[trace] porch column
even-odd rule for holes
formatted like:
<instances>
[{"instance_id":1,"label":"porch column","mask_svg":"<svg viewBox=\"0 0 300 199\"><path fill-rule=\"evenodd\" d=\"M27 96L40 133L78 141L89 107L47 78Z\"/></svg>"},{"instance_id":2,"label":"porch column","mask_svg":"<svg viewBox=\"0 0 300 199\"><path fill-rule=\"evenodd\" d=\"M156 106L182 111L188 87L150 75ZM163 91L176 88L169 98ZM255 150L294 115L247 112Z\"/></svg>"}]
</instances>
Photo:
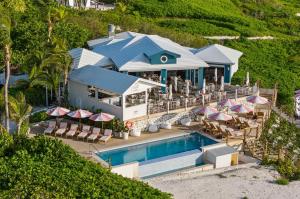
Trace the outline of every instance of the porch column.
<instances>
[{"instance_id":1,"label":"porch column","mask_svg":"<svg viewBox=\"0 0 300 199\"><path fill-rule=\"evenodd\" d=\"M204 68L202 67L198 69L198 86L201 90L203 87L204 73Z\"/></svg>"},{"instance_id":2,"label":"porch column","mask_svg":"<svg viewBox=\"0 0 300 199\"><path fill-rule=\"evenodd\" d=\"M229 65L224 65L224 83L230 84L231 82L231 66Z\"/></svg>"},{"instance_id":3,"label":"porch column","mask_svg":"<svg viewBox=\"0 0 300 199\"><path fill-rule=\"evenodd\" d=\"M194 70L190 70L191 74L191 78L190 79L192 83L193 87L195 84L195 70L193 69Z\"/></svg>"},{"instance_id":4,"label":"porch column","mask_svg":"<svg viewBox=\"0 0 300 199\"><path fill-rule=\"evenodd\" d=\"M166 84L167 82L167 70L166 69L162 69L161 72L161 84ZM161 87L162 94L163 92L165 95L166 91L166 87Z\"/></svg>"},{"instance_id":5,"label":"porch column","mask_svg":"<svg viewBox=\"0 0 300 199\"><path fill-rule=\"evenodd\" d=\"M185 80L191 80L191 71L189 70L185 70Z\"/></svg>"}]
</instances>

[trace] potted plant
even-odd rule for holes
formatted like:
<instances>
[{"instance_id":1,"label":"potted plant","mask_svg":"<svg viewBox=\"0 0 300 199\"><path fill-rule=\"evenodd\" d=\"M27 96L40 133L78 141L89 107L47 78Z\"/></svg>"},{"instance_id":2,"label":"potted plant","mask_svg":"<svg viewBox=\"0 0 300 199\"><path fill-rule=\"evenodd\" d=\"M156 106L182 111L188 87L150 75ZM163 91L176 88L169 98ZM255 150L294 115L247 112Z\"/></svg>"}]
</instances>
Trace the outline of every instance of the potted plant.
<instances>
[{"instance_id":1,"label":"potted plant","mask_svg":"<svg viewBox=\"0 0 300 199\"><path fill-rule=\"evenodd\" d=\"M120 127L119 127L122 133L124 141L125 139L126 141L129 137L129 129L125 126L123 122L121 122L120 125Z\"/></svg>"},{"instance_id":2,"label":"potted plant","mask_svg":"<svg viewBox=\"0 0 300 199\"><path fill-rule=\"evenodd\" d=\"M121 119L114 119L113 122L114 136L118 138L121 138L123 136L121 126L120 124L123 123L119 120Z\"/></svg>"}]
</instances>

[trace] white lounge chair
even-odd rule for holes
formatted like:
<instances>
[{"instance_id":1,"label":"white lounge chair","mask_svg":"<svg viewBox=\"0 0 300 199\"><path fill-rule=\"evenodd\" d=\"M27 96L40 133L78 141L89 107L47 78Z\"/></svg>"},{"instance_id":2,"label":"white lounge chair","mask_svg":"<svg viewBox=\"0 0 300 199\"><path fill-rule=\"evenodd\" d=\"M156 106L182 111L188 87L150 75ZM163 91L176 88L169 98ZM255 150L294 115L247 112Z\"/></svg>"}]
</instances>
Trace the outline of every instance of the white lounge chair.
<instances>
[{"instance_id":1,"label":"white lounge chair","mask_svg":"<svg viewBox=\"0 0 300 199\"><path fill-rule=\"evenodd\" d=\"M91 127L87 125L84 125L82 128L82 130L78 136L76 137L79 139L83 139L87 137L90 133L90 129Z\"/></svg>"},{"instance_id":2,"label":"white lounge chair","mask_svg":"<svg viewBox=\"0 0 300 199\"><path fill-rule=\"evenodd\" d=\"M44 130L44 134L52 134L54 131L56 127L56 122L54 121L50 121L49 120L47 129Z\"/></svg>"},{"instance_id":3,"label":"white lounge chair","mask_svg":"<svg viewBox=\"0 0 300 199\"><path fill-rule=\"evenodd\" d=\"M157 132L158 132L159 129L157 125L153 124L150 124L148 130L148 131L152 133Z\"/></svg>"},{"instance_id":4,"label":"white lounge chair","mask_svg":"<svg viewBox=\"0 0 300 199\"><path fill-rule=\"evenodd\" d=\"M164 129L172 129L171 123L167 122L166 122L162 124L161 123L161 128Z\"/></svg>"},{"instance_id":5,"label":"white lounge chair","mask_svg":"<svg viewBox=\"0 0 300 199\"><path fill-rule=\"evenodd\" d=\"M104 134L99 140L100 141L107 142L112 136L112 130L110 129L105 129Z\"/></svg>"},{"instance_id":6,"label":"white lounge chair","mask_svg":"<svg viewBox=\"0 0 300 199\"><path fill-rule=\"evenodd\" d=\"M94 127L92 131L92 134L87 137L88 142L89 140L94 142L98 137L99 137L101 129L100 128L96 128Z\"/></svg>"},{"instance_id":7,"label":"white lounge chair","mask_svg":"<svg viewBox=\"0 0 300 199\"><path fill-rule=\"evenodd\" d=\"M69 131L66 133L66 137L73 137L76 133L78 129L78 124L71 124Z\"/></svg>"},{"instance_id":8,"label":"white lounge chair","mask_svg":"<svg viewBox=\"0 0 300 199\"><path fill-rule=\"evenodd\" d=\"M183 126L190 126L191 124L191 118L187 117L188 118L181 119L180 122Z\"/></svg>"},{"instance_id":9,"label":"white lounge chair","mask_svg":"<svg viewBox=\"0 0 300 199\"><path fill-rule=\"evenodd\" d=\"M67 130L67 122L61 122L60 125L59 129L55 132L55 135L59 135L62 136Z\"/></svg>"}]
</instances>

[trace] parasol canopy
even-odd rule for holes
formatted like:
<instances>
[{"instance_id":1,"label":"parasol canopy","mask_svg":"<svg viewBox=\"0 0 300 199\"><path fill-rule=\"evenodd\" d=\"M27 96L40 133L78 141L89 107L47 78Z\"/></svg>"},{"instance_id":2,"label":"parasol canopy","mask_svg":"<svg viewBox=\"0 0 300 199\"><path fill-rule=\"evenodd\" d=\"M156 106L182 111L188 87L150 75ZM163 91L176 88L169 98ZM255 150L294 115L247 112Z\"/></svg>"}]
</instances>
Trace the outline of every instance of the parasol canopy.
<instances>
[{"instance_id":1,"label":"parasol canopy","mask_svg":"<svg viewBox=\"0 0 300 199\"><path fill-rule=\"evenodd\" d=\"M210 120L223 121L227 121L232 120L232 116L229 115L222 112L216 112L218 113L214 113L208 116L208 117Z\"/></svg>"},{"instance_id":2,"label":"parasol canopy","mask_svg":"<svg viewBox=\"0 0 300 199\"><path fill-rule=\"evenodd\" d=\"M246 113L253 112L253 109L243 104L239 104L239 105L232 106L230 109L232 109L230 110L238 113Z\"/></svg>"},{"instance_id":3,"label":"parasol canopy","mask_svg":"<svg viewBox=\"0 0 300 199\"><path fill-rule=\"evenodd\" d=\"M69 113L68 116L70 116L70 117L79 119L84 118L90 117L93 113L90 112L86 110L80 109L77 110Z\"/></svg>"},{"instance_id":4,"label":"parasol canopy","mask_svg":"<svg viewBox=\"0 0 300 199\"><path fill-rule=\"evenodd\" d=\"M264 104L268 103L268 99L260 96L252 95L254 96L250 96L246 98L247 102L249 102L253 104Z\"/></svg>"},{"instance_id":5,"label":"parasol canopy","mask_svg":"<svg viewBox=\"0 0 300 199\"><path fill-rule=\"evenodd\" d=\"M205 106L207 107L198 108L194 111L196 114L209 115L215 113L219 112L218 111L217 109L209 106Z\"/></svg>"},{"instance_id":6,"label":"parasol canopy","mask_svg":"<svg viewBox=\"0 0 300 199\"><path fill-rule=\"evenodd\" d=\"M46 112L49 116L54 116L56 117L63 116L70 112L70 110L62 107L58 107L50 109Z\"/></svg>"},{"instance_id":7,"label":"parasol canopy","mask_svg":"<svg viewBox=\"0 0 300 199\"><path fill-rule=\"evenodd\" d=\"M112 118L113 120L115 116L107 113L105 113L101 112L103 113L95 114L89 117L89 119L96 122L98 121L107 122L112 120Z\"/></svg>"},{"instance_id":8,"label":"parasol canopy","mask_svg":"<svg viewBox=\"0 0 300 199\"><path fill-rule=\"evenodd\" d=\"M220 105L222 107L229 107L229 108L238 104L233 100L231 99L225 99L221 101L221 103L220 101L218 105Z\"/></svg>"}]
</instances>

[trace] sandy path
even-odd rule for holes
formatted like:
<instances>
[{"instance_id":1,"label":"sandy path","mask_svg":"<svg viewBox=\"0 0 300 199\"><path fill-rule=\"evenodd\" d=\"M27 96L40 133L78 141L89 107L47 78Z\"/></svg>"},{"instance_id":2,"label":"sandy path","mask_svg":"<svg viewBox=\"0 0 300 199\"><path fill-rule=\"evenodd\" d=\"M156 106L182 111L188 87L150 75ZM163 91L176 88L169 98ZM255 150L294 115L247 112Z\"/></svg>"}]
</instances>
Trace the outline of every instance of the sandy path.
<instances>
[{"instance_id":1,"label":"sandy path","mask_svg":"<svg viewBox=\"0 0 300 199\"><path fill-rule=\"evenodd\" d=\"M174 198L183 199L187 198L191 199L206 198L210 199L241 198L246 197L250 199L254 198L273 199L280 199L284 198L289 199L296 198L300 198L300 181L292 182L286 186L278 185L274 183L274 179L279 175L273 170L268 169L251 165L243 165L235 168L212 171L201 173L191 171L187 172L179 172L171 174L153 178L146 180L150 185L159 189L173 194Z\"/></svg>"}]
</instances>

